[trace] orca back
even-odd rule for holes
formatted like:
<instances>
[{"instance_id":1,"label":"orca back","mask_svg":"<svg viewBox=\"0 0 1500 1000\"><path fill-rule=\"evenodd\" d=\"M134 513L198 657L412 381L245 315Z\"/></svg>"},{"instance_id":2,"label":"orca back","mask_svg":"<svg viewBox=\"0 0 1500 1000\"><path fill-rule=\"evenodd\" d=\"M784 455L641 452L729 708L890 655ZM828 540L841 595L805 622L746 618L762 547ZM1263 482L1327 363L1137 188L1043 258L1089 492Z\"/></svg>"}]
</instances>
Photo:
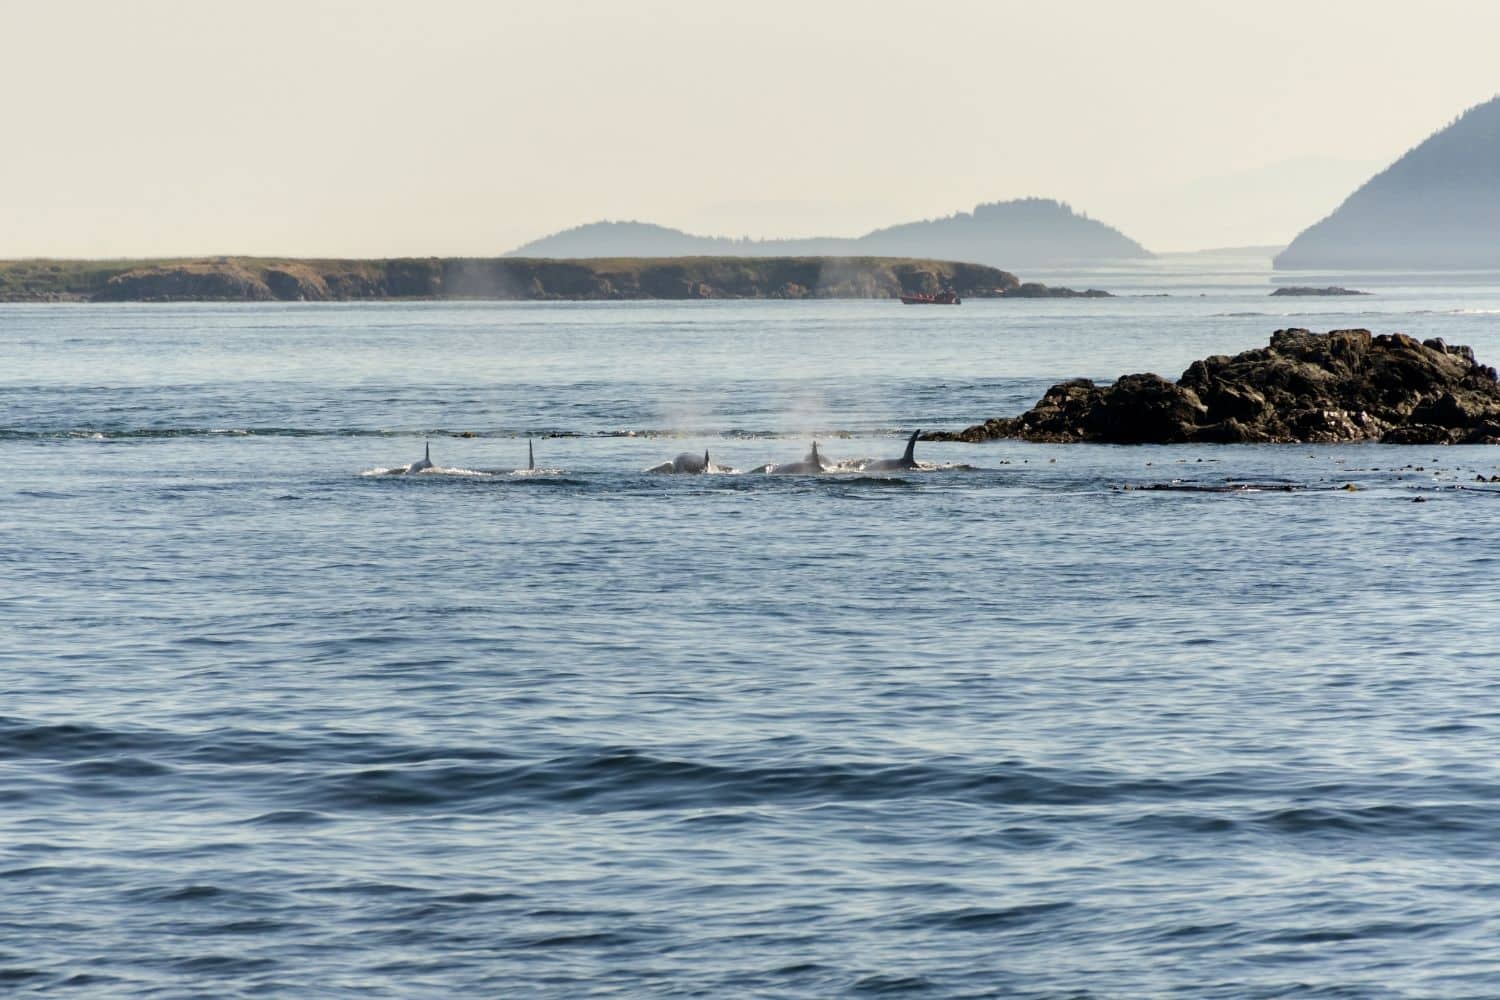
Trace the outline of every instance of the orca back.
<instances>
[{"instance_id":1,"label":"orca back","mask_svg":"<svg viewBox=\"0 0 1500 1000\"><path fill-rule=\"evenodd\" d=\"M434 467L430 459L430 442L424 442L424 458L408 467L408 472L417 472Z\"/></svg>"},{"instance_id":2,"label":"orca back","mask_svg":"<svg viewBox=\"0 0 1500 1000\"><path fill-rule=\"evenodd\" d=\"M671 464L674 472L693 474L703 473L707 471L707 451L701 459L696 453L683 452L676 456Z\"/></svg>"}]
</instances>

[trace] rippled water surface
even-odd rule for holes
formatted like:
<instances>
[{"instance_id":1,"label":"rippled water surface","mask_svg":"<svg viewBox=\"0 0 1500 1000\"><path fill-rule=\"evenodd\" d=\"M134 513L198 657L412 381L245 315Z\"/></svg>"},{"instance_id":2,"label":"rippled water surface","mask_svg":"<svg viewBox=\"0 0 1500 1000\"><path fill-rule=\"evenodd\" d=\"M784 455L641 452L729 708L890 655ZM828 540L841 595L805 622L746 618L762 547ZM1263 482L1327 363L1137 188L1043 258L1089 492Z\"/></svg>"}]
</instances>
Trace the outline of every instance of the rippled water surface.
<instances>
[{"instance_id":1,"label":"rippled water surface","mask_svg":"<svg viewBox=\"0 0 1500 1000\"><path fill-rule=\"evenodd\" d=\"M1262 346L1276 327L1367 327L1443 337L1500 362L1500 294L1484 284L1398 285L1359 300L1269 300L1263 276L1187 273L1096 276L1117 300L973 303L930 311L874 302L0 307L0 882L0 993L114 997L375 996L1489 997L1500 994L1500 589L1500 448L918 445L928 470L887 474L652 476L640 471L685 450L737 469L800 460L814 434L834 459L896 456L910 428L950 429L1025 408L1054 380L1151 369L1175 377L1193 358ZM424 438L442 472L377 475L420 457ZM544 474L520 475L529 436Z\"/></svg>"}]
</instances>

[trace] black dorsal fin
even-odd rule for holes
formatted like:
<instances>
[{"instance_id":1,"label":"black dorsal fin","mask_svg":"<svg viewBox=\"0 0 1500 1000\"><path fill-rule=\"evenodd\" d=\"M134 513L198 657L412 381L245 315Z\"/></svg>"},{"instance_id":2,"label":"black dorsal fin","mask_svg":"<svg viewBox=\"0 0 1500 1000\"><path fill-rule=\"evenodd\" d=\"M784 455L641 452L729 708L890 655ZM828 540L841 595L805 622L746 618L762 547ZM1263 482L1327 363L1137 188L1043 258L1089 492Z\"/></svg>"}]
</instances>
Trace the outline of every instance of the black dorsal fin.
<instances>
[{"instance_id":1,"label":"black dorsal fin","mask_svg":"<svg viewBox=\"0 0 1500 1000\"><path fill-rule=\"evenodd\" d=\"M921 430L915 430L909 438L902 461L906 463L914 463L914 448L920 434Z\"/></svg>"},{"instance_id":2,"label":"black dorsal fin","mask_svg":"<svg viewBox=\"0 0 1500 1000\"><path fill-rule=\"evenodd\" d=\"M528 470L534 470L535 466L534 461L534 454L533 443L531 439L528 439Z\"/></svg>"},{"instance_id":3,"label":"black dorsal fin","mask_svg":"<svg viewBox=\"0 0 1500 1000\"><path fill-rule=\"evenodd\" d=\"M430 462L430 441L424 441L424 460Z\"/></svg>"}]
</instances>

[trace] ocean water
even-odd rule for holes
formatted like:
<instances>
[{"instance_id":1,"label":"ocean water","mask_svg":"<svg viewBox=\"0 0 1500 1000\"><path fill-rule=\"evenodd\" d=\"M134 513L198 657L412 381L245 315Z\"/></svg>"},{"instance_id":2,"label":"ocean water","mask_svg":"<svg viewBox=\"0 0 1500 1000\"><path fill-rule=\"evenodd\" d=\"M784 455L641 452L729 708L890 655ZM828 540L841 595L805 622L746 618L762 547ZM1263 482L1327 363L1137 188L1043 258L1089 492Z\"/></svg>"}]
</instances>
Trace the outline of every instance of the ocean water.
<instances>
[{"instance_id":1,"label":"ocean water","mask_svg":"<svg viewBox=\"0 0 1500 1000\"><path fill-rule=\"evenodd\" d=\"M919 444L930 470L895 474L648 476L644 468L693 449L737 469L800 459L813 436L833 458L897 456L910 428L949 429L1026 408L1054 380L1152 370L1174 377L1194 358L1262 346L1277 327L1366 328L1442 337L1500 362L1500 290L1481 281L1385 282L1367 299L1269 299L1266 273L1232 260L1043 279L1118 289L1121 298L915 309L879 302L0 306L0 994L93 997L1492 997L1500 994L1500 483L1500 449L1360 446L1131 447ZM426 439L440 472L377 475L419 458ZM543 475L513 475L532 437Z\"/></svg>"}]
</instances>

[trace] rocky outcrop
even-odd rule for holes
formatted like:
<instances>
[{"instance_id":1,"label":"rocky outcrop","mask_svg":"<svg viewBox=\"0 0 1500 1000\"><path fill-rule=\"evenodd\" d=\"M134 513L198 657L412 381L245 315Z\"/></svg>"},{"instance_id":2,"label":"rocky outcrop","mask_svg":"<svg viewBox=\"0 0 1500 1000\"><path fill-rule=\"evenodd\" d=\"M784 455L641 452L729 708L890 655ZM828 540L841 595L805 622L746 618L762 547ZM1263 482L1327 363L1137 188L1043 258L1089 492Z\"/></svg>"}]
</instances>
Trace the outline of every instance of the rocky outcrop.
<instances>
[{"instance_id":1,"label":"rocky outcrop","mask_svg":"<svg viewBox=\"0 0 1500 1000\"><path fill-rule=\"evenodd\" d=\"M1500 443L1500 388L1494 368L1479 364L1468 346L1450 346L1435 338L1422 342L1401 333L1373 336L1368 330L1341 330L1319 335L1299 328L1277 331L1266 348L1195 361L1175 384L1155 374L1129 374L1104 387L1083 378L1054 385L1031 410L1016 417L995 419L957 433L932 437L966 441L1013 438L1044 442L1161 443L1202 442L1343 442L1373 440L1389 443Z\"/></svg>"},{"instance_id":2,"label":"rocky outcrop","mask_svg":"<svg viewBox=\"0 0 1500 1000\"><path fill-rule=\"evenodd\" d=\"M1316 297L1363 296L1371 293L1337 286L1318 287L1302 286L1282 286L1269 293L1274 297L1278 296L1289 297Z\"/></svg>"}]
</instances>

